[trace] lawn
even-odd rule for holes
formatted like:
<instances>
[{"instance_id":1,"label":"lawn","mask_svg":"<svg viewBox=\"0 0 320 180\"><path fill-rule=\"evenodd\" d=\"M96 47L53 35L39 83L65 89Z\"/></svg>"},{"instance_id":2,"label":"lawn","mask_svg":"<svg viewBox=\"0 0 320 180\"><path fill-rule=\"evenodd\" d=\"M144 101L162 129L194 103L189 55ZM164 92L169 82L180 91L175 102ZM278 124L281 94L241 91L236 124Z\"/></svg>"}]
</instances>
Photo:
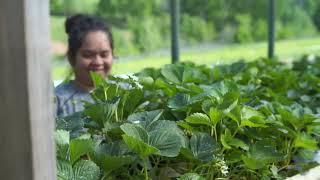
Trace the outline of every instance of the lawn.
<instances>
[{"instance_id":1,"label":"lawn","mask_svg":"<svg viewBox=\"0 0 320 180\"><path fill-rule=\"evenodd\" d=\"M220 47L216 47L200 49L196 48L190 48L190 50L183 50L181 53L181 61L191 61L200 64L215 64L228 63L243 59L247 61L253 60L259 57L266 57L267 51L267 43L252 43L244 45L235 44L227 45L223 45ZM279 41L276 43L276 47L275 51L277 56L280 60L286 61L290 61L293 57L297 57L306 54L315 54L320 55L320 36L315 38L303 39ZM161 67L162 65L170 63L170 54L166 55L157 55L159 56L148 55L132 58L124 58L120 57L116 59L114 64L112 73L117 74L132 73L137 72L146 67ZM52 73L55 80L64 78L68 68L68 64L64 63L57 63L53 63L53 68ZM128 60L122 60L124 59L130 59Z\"/></svg>"}]
</instances>

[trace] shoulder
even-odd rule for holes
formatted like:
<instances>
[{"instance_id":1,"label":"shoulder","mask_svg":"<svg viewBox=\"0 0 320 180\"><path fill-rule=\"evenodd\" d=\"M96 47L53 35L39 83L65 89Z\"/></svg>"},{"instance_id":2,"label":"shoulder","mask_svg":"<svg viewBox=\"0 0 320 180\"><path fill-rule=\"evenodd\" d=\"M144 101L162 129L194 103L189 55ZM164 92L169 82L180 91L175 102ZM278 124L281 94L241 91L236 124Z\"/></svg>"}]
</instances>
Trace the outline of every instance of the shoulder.
<instances>
[{"instance_id":1,"label":"shoulder","mask_svg":"<svg viewBox=\"0 0 320 180\"><path fill-rule=\"evenodd\" d=\"M78 88L77 87L72 81L69 82L66 82L59 85L55 88L56 108L56 112L57 116L62 116L62 117L73 114L73 113L84 110L83 109L83 103L82 101L92 102L93 101L89 93Z\"/></svg>"},{"instance_id":2,"label":"shoulder","mask_svg":"<svg viewBox=\"0 0 320 180\"><path fill-rule=\"evenodd\" d=\"M64 96L69 96L75 93L76 90L77 92L77 90L74 85L72 81L66 81L68 82L63 82L56 87L55 90L55 95L59 97Z\"/></svg>"}]
</instances>

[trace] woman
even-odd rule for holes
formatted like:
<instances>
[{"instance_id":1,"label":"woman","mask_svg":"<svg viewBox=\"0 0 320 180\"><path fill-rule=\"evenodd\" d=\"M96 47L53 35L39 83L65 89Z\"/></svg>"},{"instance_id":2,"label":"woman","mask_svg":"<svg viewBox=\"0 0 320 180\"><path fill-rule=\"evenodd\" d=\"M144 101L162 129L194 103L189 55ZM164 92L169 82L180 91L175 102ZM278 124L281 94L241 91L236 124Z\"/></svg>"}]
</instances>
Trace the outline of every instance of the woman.
<instances>
[{"instance_id":1,"label":"woman","mask_svg":"<svg viewBox=\"0 0 320 180\"><path fill-rule=\"evenodd\" d=\"M81 14L68 18L65 23L65 30L68 35L68 53L67 51L68 60L75 74L75 79L69 82L63 83L56 87L55 91L57 108L56 115L59 117L67 116L79 111L83 110L83 101L93 102L89 93L94 88L93 83L90 77L90 71L96 72L105 78L109 73L111 69L113 60L113 42L111 30L105 22L95 17Z\"/></svg>"}]
</instances>

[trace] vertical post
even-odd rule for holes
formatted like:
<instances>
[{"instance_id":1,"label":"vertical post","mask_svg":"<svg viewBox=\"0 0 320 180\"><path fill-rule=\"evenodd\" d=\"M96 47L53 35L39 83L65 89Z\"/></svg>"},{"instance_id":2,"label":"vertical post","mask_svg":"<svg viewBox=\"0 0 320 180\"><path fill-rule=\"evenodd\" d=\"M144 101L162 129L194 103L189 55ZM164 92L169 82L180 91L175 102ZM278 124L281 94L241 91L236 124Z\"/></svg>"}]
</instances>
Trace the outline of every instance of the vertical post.
<instances>
[{"instance_id":1,"label":"vertical post","mask_svg":"<svg viewBox=\"0 0 320 180\"><path fill-rule=\"evenodd\" d=\"M50 58L49 54L50 50L49 41L49 0L0 0L0 65L0 119L1 123L0 130L0 179L9 180L52 180L56 179L55 168L55 161L53 137L54 122L53 115L53 109L52 82L50 76Z\"/></svg>"},{"instance_id":2,"label":"vertical post","mask_svg":"<svg viewBox=\"0 0 320 180\"><path fill-rule=\"evenodd\" d=\"M275 5L274 0L269 0L268 15L268 58L273 58L274 56L274 52L275 30Z\"/></svg>"},{"instance_id":3,"label":"vertical post","mask_svg":"<svg viewBox=\"0 0 320 180\"><path fill-rule=\"evenodd\" d=\"M172 63L176 63L179 62L179 33L180 15L180 0L170 0L171 14L171 49Z\"/></svg>"}]
</instances>

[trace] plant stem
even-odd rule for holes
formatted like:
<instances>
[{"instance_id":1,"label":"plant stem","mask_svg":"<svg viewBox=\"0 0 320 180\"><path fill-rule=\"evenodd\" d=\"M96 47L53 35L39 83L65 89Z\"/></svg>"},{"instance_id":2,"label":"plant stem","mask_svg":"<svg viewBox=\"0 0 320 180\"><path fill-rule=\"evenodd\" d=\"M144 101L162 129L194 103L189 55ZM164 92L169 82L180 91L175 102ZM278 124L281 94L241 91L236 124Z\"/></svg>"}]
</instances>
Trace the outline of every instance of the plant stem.
<instances>
[{"instance_id":1,"label":"plant stem","mask_svg":"<svg viewBox=\"0 0 320 180\"><path fill-rule=\"evenodd\" d=\"M110 172L110 171L106 172L105 172L102 178L100 179L103 180L104 180L109 176Z\"/></svg>"},{"instance_id":2,"label":"plant stem","mask_svg":"<svg viewBox=\"0 0 320 180\"><path fill-rule=\"evenodd\" d=\"M278 169L278 173L279 172L287 168L289 165L286 164L286 165Z\"/></svg>"},{"instance_id":3,"label":"plant stem","mask_svg":"<svg viewBox=\"0 0 320 180\"><path fill-rule=\"evenodd\" d=\"M214 127L215 139L217 143L218 141L217 132L216 128L216 124Z\"/></svg>"},{"instance_id":4,"label":"plant stem","mask_svg":"<svg viewBox=\"0 0 320 180\"><path fill-rule=\"evenodd\" d=\"M147 167L147 162L148 161L144 160L144 170L145 176L145 180L148 180L148 176Z\"/></svg>"},{"instance_id":5,"label":"plant stem","mask_svg":"<svg viewBox=\"0 0 320 180\"><path fill-rule=\"evenodd\" d=\"M239 127L237 127L237 128L233 134L232 137L234 137L237 133L239 129Z\"/></svg>"},{"instance_id":6,"label":"plant stem","mask_svg":"<svg viewBox=\"0 0 320 180\"><path fill-rule=\"evenodd\" d=\"M105 100L106 102L108 98L107 93L107 88L104 88L104 92Z\"/></svg>"},{"instance_id":7,"label":"plant stem","mask_svg":"<svg viewBox=\"0 0 320 180\"><path fill-rule=\"evenodd\" d=\"M287 152L288 156L287 161L285 164L285 166L288 166L290 164L291 158L292 152L293 154L292 149L293 149L292 144L293 143L292 140L288 142L288 148L287 146L288 151Z\"/></svg>"},{"instance_id":8,"label":"plant stem","mask_svg":"<svg viewBox=\"0 0 320 180\"><path fill-rule=\"evenodd\" d=\"M215 136L214 137L217 143L217 136L216 125L213 126L211 126L211 136Z\"/></svg>"},{"instance_id":9,"label":"plant stem","mask_svg":"<svg viewBox=\"0 0 320 180\"><path fill-rule=\"evenodd\" d=\"M115 114L116 122L119 122L118 115L118 108L115 109Z\"/></svg>"},{"instance_id":10,"label":"plant stem","mask_svg":"<svg viewBox=\"0 0 320 180\"><path fill-rule=\"evenodd\" d=\"M187 111L187 116L186 114L187 118L189 116L191 111L191 107L189 107Z\"/></svg>"},{"instance_id":11,"label":"plant stem","mask_svg":"<svg viewBox=\"0 0 320 180\"><path fill-rule=\"evenodd\" d=\"M119 84L117 84L116 89L116 95L118 95Z\"/></svg>"}]
</instances>

